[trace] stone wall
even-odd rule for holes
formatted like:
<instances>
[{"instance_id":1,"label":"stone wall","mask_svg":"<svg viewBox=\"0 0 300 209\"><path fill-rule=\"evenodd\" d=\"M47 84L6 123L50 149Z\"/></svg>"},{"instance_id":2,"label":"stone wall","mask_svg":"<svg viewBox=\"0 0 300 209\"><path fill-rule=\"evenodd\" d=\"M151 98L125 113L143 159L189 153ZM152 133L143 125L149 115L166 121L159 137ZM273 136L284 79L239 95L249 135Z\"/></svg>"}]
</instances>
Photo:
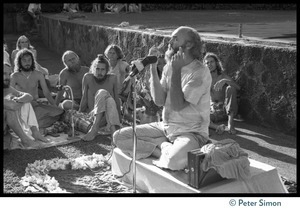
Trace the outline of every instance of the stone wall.
<instances>
[{"instance_id":1,"label":"stone wall","mask_svg":"<svg viewBox=\"0 0 300 209\"><path fill-rule=\"evenodd\" d=\"M26 12L21 12L23 13L4 13L3 16L3 32L4 34L23 33L27 32L31 29L33 25L33 21L30 15Z\"/></svg>"},{"instance_id":2,"label":"stone wall","mask_svg":"<svg viewBox=\"0 0 300 209\"><path fill-rule=\"evenodd\" d=\"M245 120L253 121L258 125L269 127L290 134L295 134L296 130L296 47L267 44L264 42L235 39L228 39L212 37L202 37L207 51L213 52L219 55L228 74L233 77L242 88L239 107L239 112ZM118 44L123 49L127 62L146 56L150 46L162 44L166 50L169 38L171 33L158 33L154 31L115 28L93 25L89 25L86 23L75 23L75 21L62 21L62 20L43 17L41 27L42 38L45 44L51 49L62 55L67 50L73 50L78 54L85 65L90 66L90 64L97 54L104 53L105 48L111 43Z\"/></svg>"}]
</instances>

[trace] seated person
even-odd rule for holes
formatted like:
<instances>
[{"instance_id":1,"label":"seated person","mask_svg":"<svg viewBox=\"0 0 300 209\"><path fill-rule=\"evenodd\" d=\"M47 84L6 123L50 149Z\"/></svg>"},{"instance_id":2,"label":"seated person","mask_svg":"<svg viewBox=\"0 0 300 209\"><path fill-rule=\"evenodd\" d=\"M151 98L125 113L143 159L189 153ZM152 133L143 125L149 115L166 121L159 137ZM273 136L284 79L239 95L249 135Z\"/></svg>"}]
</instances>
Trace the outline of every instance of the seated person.
<instances>
[{"instance_id":1,"label":"seated person","mask_svg":"<svg viewBox=\"0 0 300 209\"><path fill-rule=\"evenodd\" d=\"M92 6L93 6L92 11L92 13L97 12L95 13L101 12L101 4L97 3L93 3Z\"/></svg>"},{"instance_id":2,"label":"seated person","mask_svg":"<svg viewBox=\"0 0 300 209\"><path fill-rule=\"evenodd\" d=\"M25 36L23 35L19 37L16 43L16 49L12 51L11 57L13 66L14 66L15 59L16 55L20 50L25 48L30 50L33 54L35 59L36 65L37 70L43 73L46 79L49 75L48 69L47 69L43 67L39 64L37 62L37 52L31 44L29 39Z\"/></svg>"},{"instance_id":3,"label":"seated person","mask_svg":"<svg viewBox=\"0 0 300 209\"><path fill-rule=\"evenodd\" d=\"M79 12L79 4L77 3L64 3L63 6L63 11L68 12L74 13Z\"/></svg>"},{"instance_id":4,"label":"seated person","mask_svg":"<svg viewBox=\"0 0 300 209\"><path fill-rule=\"evenodd\" d=\"M10 66L11 64L10 57L8 51L7 53L8 48L7 50L7 45L4 40L3 47L3 61L9 64Z\"/></svg>"},{"instance_id":5,"label":"seated person","mask_svg":"<svg viewBox=\"0 0 300 209\"><path fill-rule=\"evenodd\" d=\"M217 133L221 134L226 131L232 134L236 133L234 126L233 118L235 117L238 111L237 96L237 90L240 90L240 86L235 82L227 75L224 72L221 61L216 54L212 53L207 53L203 60L205 65L209 68L212 78L212 83L210 92L211 94L211 117L210 128L216 129ZM214 123L228 119L227 126L222 124L218 126Z\"/></svg>"},{"instance_id":6,"label":"seated person","mask_svg":"<svg viewBox=\"0 0 300 209\"><path fill-rule=\"evenodd\" d=\"M17 52L25 48L29 49L34 54L35 60L37 60L37 52L31 44L29 39L25 36L23 35L18 38L16 45L16 49L12 51L11 57L12 59L12 66L14 66L14 63ZM49 79L49 74L48 69L43 67L36 61L35 65L36 65L36 69L41 72L42 72L45 77L46 82L49 89L51 87ZM39 84L38 90L38 94L40 98L44 98L46 96L44 96L40 85Z\"/></svg>"},{"instance_id":7,"label":"seated person","mask_svg":"<svg viewBox=\"0 0 300 209\"><path fill-rule=\"evenodd\" d=\"M128 63L127 62L122 59L124 59L124 55L120 47L116 45L112 44L105 49L104 53L107 58L108 58L110 66L109 68L109 72L107 73L114 74L118 77L117 78L119 88L118 90L118 94L120 94L123 82L129 73L130 69L130 67Z\"/></svg>"},{"instance_id":8,"label":"seated person","mask_svg":"<svg viewBox=\"0 0 300 209\"><path fill-rule=\"evenodd\" d=\"M211 77L208 69L199 61L201 54L201 39L198 33L195 29L188 27L178 27L172 34L167 51L165 55L167 63L164 68L161 80L159 80L156 64L150 64L150 87L151 95L156 105L163 106L163 112L162 121L139 125L136 126L137 146L136 155L136 159L146 158L152 156L160 159L153 162L156 166L173 170L181 170L187 167L188 163L187 155L188 151L199 148L210 142L208 135L209 119L209 105ZM132 127L126 127L114 132L113 139L114 144L126 154L132 156L133 136L133 132Z\"/></svg>"},{"instance_id":9,"label":"seated person","mask_svg":"<svg viewBox=\"0 0 300 209\"><path fill-rule=\"evenodd\" d=\"M34 55L30 50L25 48L21 50L16 54L15 63L15 68L14 72L11 76L11 86L17 90L31 94L33 96L33 100L31 103L35 112L40 129L41 128L45 128L50 126L59 119L64 112L62 109L57 107L54 100L51 95L49 90L46 84L44 76L41 72L36 70L35 59ZM39 96L38 95L38 86L40 83L43 93L47 99L50 104L44 104L38 103Z\"/></svg>"},{"instance_id":10,"label":"seated person","mask_svg":"<svg viewBox=\"0 0 300 209\"><path fill-rule=\"evenodd\" d=\"M103 55L99 55L92 63L90 68L90 72L85 74L83 80L82 89L83 87L83 94L80 105L79 112L87 113L88 117L92 116L93 124L91 128L83 140L85 141L89 141L94 139L98 132L100 127L106 126L106 131L113 133L120 125L120 104L118 94L118 88L117 77L112 74L108 74L109 68L109 62Z\"/></svg>"},{"instance_id":11,"label":"seated person","mask_svg":"<svg viewBox=\"0 0 300 209\"><path fill-rule=\"evenodd\" d=\"M131 13L137 13L137 12L141 13L141 4L137 4L134 3L130 4L128 6L128 11Z\"/></svg>"},{"instance_id":12,"label":"seated person","mask_svg":"<svg viewBox=\"0 0 300 209\"><path fill-rule=\"evenodd\" d=\"M16 90L16 89L10 86L10 76L12 71L9 63L4 63L3 68L3 80L4 112L3 118L4 136L4 144L9 144L12 138L11 134L9 133L9 129L13 130L16 135L21 139L21 142L24 147L33 147L37 148L42 144L38 141L47 142L49 141L41 135L39 131L39 127L37 121L35 113L30 103L34 99L30 94ZM9 145L4 147L9 148Z\"/></svg>"},{"instance_id":13,"label":"seated person","mask_svg":"<svg viewBox=\"0 0 300 209\"><path fill-rule=\"evenodd\" d=\"M58 84L63 86L68 85L72 89L74 100L73 108L78 111L82 95L82 81L84 74L88 72L89 68L85 66L81 66L79 56L74 52L69 50L64 53L62 57L62 61L65 67L59 74L59 79ZM69 89L66 90L58 91L55 101L57 105L65 110L72 109L72 100L71 96L70 91Z\"/></svg>"},{"instance_id":14,"label":"seated person","mask_svg":"<svg viewBox=\"0 0 300 209\"><path fill-rule=\"evenodd\" d=\"M114 13L119 13L124 10L125 10L126 13L128 10L127 4L115 3L117 4L105 4L105 8L111 12Z\"/></svg>"}]
</instances>

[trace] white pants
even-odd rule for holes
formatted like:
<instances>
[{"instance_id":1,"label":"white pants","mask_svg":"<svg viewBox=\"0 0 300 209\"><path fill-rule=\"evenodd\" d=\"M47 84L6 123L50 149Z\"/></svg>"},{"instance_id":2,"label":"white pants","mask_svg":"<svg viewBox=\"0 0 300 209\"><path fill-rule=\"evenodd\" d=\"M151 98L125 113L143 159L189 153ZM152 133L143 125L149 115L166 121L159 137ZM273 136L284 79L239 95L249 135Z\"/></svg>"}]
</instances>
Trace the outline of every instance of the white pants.
<instances>
[{"instance_id":1,"label":"white pants","mask_svg":"<svg viewBox=\"0 0 300 209\"><path fill-rule=\"evenodd\" d=\"M36 126L38 130L39 128L35 113L31 104L29 103L24 103L21 108L19 112L18 111L19 116L20 124L22 128L26 134L27 135L31 138L32 138L32 133L30 128L33 126Z\"/></svg>"}]
</instances>

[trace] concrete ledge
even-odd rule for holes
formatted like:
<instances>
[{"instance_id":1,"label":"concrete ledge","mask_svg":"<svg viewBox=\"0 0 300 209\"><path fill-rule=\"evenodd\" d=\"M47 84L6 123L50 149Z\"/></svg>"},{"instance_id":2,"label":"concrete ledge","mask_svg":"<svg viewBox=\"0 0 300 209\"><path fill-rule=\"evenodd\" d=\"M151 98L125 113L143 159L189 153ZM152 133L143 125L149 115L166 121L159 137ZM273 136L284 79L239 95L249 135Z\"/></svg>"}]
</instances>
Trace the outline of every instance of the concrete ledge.
<instances>
[{"instance_id":1,"label":"concrete ledge","mask_svg":"<svg viewBox=\"0 0 300 209\"><path fill-rule=\"evenodd\" d=\"M256 121L260 125L278 130L288 134L296 134L296 45L292 43L282 43L252 39L247 37L240 39L228 36L206 34L202 37L207 51L213 52L219 55L228 74L234 78L242 86L239 110L240 114L246 119ZM114 43L120 45L124 52L127 62L146 56L150 47L154 45L162 45L166 51L171 31L161 31L142 29L138 26L132 26L129 28L123 28L97 25L97 23L86 19L80 21L72 20L68 20L67 17L52 17L50 15L42 17L41 32L42 38L47 47L61 55L67 50L74 50L81 58L83 64L90 66L91 61L95 58L97 54L103 53L108 44Z\"/></svg>"}]
</instances>

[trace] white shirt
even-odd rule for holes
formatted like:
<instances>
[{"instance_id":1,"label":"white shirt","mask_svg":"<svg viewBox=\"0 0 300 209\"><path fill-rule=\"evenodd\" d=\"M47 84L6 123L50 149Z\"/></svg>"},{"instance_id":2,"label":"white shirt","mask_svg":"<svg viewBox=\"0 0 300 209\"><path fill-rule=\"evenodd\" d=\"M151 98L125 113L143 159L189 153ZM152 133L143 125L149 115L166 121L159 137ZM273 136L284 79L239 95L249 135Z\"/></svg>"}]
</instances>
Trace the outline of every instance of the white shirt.
<instances>
[{"instance_id":1,"label":"white shirt","mask_svg":"<svg viewBox=\"0 0 300 209\"><path fill-rule=\"evenodd\" d=\"M162 76L161 83L163 87L165 92L167 92L167 96L162 115L164 125L167 136L170 140L174 136L184 133L196 132L199 133L205 137L208 137L208 129L210 121L210 88L212 80L211 75L209 69L202 64L199 60L195 60L189 64L181 69L181 82L182 90L184 94L184 98L189 104L188 106L181 110L177 112L171 109L170 91L172 68L170 64L166 64Z\"/></svg>"}]
</instances>

